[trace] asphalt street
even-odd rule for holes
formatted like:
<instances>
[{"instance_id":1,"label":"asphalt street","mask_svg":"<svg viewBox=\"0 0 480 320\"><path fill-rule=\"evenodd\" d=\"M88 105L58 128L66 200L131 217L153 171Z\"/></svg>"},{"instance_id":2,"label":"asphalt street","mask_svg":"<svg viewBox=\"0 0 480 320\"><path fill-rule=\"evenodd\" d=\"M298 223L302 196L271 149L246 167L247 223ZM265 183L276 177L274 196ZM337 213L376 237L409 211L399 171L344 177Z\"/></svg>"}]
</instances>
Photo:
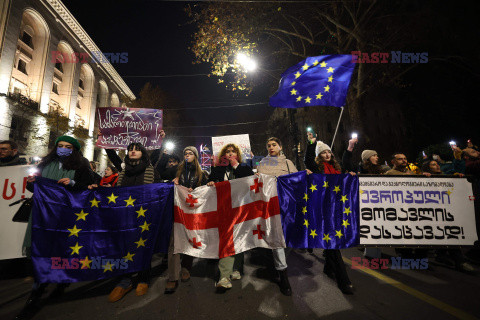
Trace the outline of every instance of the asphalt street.
<instances>
[{"instance_id":1,"label":"asphalt street","mask_svg":"<svg viewBox=\"0 0 480 320\"><path fill-rule=\"evenodd\" d=\"M166 268L161 256L156 256L152 264L152 280L149 291L145 296L139 297L132 291L117 303L109 303L107 299L109 293L115 284L115 280L77 283L71 285L60 299L52 299L47 296L55 286L50 285L42 301L42 307L33 319L68 319L72 320L99 319L293 319L469 319L480 318L480 274L464 274L442 265L436 265L430 257L429 263L433 270L400 270L396 269L376 270L351 270L351 257L362 257L362 252L357 248L342 250L350 278L355 288L355 294L348 296L342 294L334 282L323 273L324 260L321 249L315 249L313 254L293 249L288 256L288 271L293 292L291 298L282 295L274 278L273 262L269 250L261 249L253 250L246 255L243 279L233 282L233 288L224 294L215 294L214 281L217 274L216 260L195 259L191 281L181 284L175 294L167 295L163 293L166 277ZM0 319L12 319L21 309L29 293L33 281L31 277L9 277L4 274L0 283ZM395 253L389 248L382 250L386 258Z\"/></svg>"}]
</instances>

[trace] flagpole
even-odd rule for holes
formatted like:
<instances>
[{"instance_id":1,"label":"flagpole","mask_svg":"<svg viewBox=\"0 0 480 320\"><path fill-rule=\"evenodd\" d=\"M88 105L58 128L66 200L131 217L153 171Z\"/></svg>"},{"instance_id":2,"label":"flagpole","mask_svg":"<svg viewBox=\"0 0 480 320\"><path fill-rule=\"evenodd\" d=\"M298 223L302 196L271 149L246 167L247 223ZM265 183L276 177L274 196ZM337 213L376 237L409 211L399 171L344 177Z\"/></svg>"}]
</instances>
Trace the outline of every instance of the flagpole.
<instances>
[{"instance_id":1,"label":"flagpole","mask_svg":"<svg viewBox=\"0 0 480 320\"><path fill-rule=\"evenodd\" d=\"M335 132L333 138L330 148L333 150L333 147L336 136L339 126L343 113L344 109L343 105L341 108L341 112L338 120Z\"/></svg>"}]
</instances>

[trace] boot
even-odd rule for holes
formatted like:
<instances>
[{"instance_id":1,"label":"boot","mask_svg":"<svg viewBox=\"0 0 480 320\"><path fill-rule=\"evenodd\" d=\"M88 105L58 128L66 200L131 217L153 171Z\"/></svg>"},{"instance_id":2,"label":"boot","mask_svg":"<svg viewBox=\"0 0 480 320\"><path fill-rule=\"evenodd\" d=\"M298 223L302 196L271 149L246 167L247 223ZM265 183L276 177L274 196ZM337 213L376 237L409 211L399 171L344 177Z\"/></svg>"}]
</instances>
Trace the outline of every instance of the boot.
<instances>
[{"instance_id":1,"label":"boot","mask_svg":"<svg viewBox=\"0 0 480 320\"><path fill-rule=\"evenodd\" d=\"M286 296L291 296L292 294L292 292L290 284L288 278L287 269L283 269L285 270L279 270L278 272L280 277L280 281L279 284L281 293Z\"/></svg>"},{"instance_id":2,"label":"boot","mask_svg":"<svg viewBox=\"0 0 480 320\"><path fill-rule=\"evenodd\" d=\"M25 306L15 318L16 320L25 319L31 319L40 309L40 301L41 297L45 290L47 286L46 282L45 284L41 284L35 289L33 289L29 297L26 302Z\"/></svg>"},{"instance_id":3,"label":"boot","mask_svg":"<svg viewBox=\"0 0 480 320\"><path fill-rule=\"evenodd\" d=\"M352 295L353 293L353 286L350 281L347 273L345 265L342 258L340 250L328 249L326 252L326 265L332 268L336 279L338 288L345 294Z\"/></svg>"}]
</instances>

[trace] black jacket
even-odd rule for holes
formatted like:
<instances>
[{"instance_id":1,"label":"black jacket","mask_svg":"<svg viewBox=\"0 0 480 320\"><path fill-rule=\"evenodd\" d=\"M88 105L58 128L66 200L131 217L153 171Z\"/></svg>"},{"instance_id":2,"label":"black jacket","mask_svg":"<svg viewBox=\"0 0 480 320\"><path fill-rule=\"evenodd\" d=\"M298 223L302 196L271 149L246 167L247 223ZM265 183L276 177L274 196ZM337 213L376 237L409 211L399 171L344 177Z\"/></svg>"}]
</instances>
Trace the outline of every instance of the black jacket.
<instances>
[{"instance_id":1,"label":"black jacket","mask_svg":"<svg viewBox=\"0 0 480 320\"><path fill-rule=\"evenodd\" d=\"M244 164L240 164L236 169L234 169L230 166L220 166L212 167L211 173L208 180L209 182L211 181L216 182L220 182L225 180L225 174L227 170L227 168L233 169L233 173L235 178L240 178L249 176L254 175L253 171L252 170L249 166Z\"/></svg>"},{"instance_id":2,"label":"black jacket","mask_svg":"<svg viewBox=\"0 0 480 320\"><path fill-rule=\"evenodd\" d=\"M105 149L106 152L109 159L119 172L123 171L122 164L123 163L122 159L118 156L117 152L113 149Z\"/></svg>"},{"instance_id":3,"label":"black jacket","mask_svg":"<svg viewBox=\"0 0 480 320\"><path fill-rule=\"evenodd\" d=\"M205 173L203 173L202 178L202 182L201 180L199 185L198 183L198 179L195 175L195 169L192 164L185 169L185 171L180 175L179 180L179 184L185 187L194 189L199 186L205 185L207 182L207 177Z\"/></svg>"},{"instance_id":4,"label":"black jacket","mask_svg":"<svg viewBox=\"0 0 480 320\"><path fill-rule=\"evenodd\" d=\"M0 159L0 167L5 166L26 165L27 163L27 162L24 158L20 158L18 154L14 155L16 156Z\"/></svg>"},{"instance_id":5,"label":"black jacket","mask_svg":"<svg viewBox=\"0 0 480 320\"><path fill-rule=\"evenodd\" d=\"M172 167L167 168L166 166L170 157L162 152L161 149L157 149L152 152L150 158L152 165L154 165L155 169L158 173L162 181L163 180L172 181L176 176L178 165L176 165Z\"/></svg>"},{"instance_id":6,"label":"black jacket","mask_svg":"<svg viewBox=\"0 0 480 320\"><path fill-rule=\"evenodd\" d=\"M304 161L306 169L308 169L313 172L317 166L317 165L315 162L315 154L316 142L314 143L308 143L307 146L305 154Z\"/></svg>"}]
</instances>

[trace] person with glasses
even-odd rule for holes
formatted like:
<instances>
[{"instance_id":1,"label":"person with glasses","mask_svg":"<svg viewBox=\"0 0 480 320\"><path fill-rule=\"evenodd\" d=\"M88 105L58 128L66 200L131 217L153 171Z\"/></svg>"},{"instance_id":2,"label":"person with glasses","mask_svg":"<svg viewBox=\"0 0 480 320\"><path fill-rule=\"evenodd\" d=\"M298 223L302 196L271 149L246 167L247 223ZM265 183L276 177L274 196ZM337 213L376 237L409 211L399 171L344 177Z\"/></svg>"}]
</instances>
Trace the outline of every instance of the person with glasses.
<instances>
[{"instance_id":1,"label":"person with glasses","mask_svg":"<svg viewBox=\"0 0 480 320\"><path fill-rule=\"evenodd\" d=\"M207 177L205 173L201 168L199 161L198 150L193 146L188 146L183 150L184 159L178 166L176 177L173 181L175 185L180 185L186 187L190 193L196 188L206 184L207 182ZM183 254L181 259L180 254L174 254L174 232L172 227L170 242L168 253L168 280L166 284L164 294L171 294L175 292L178 287L179 277L183 283L190 280L190 271L192 267L193 257Z\"/></svg>"}]
</instances>

